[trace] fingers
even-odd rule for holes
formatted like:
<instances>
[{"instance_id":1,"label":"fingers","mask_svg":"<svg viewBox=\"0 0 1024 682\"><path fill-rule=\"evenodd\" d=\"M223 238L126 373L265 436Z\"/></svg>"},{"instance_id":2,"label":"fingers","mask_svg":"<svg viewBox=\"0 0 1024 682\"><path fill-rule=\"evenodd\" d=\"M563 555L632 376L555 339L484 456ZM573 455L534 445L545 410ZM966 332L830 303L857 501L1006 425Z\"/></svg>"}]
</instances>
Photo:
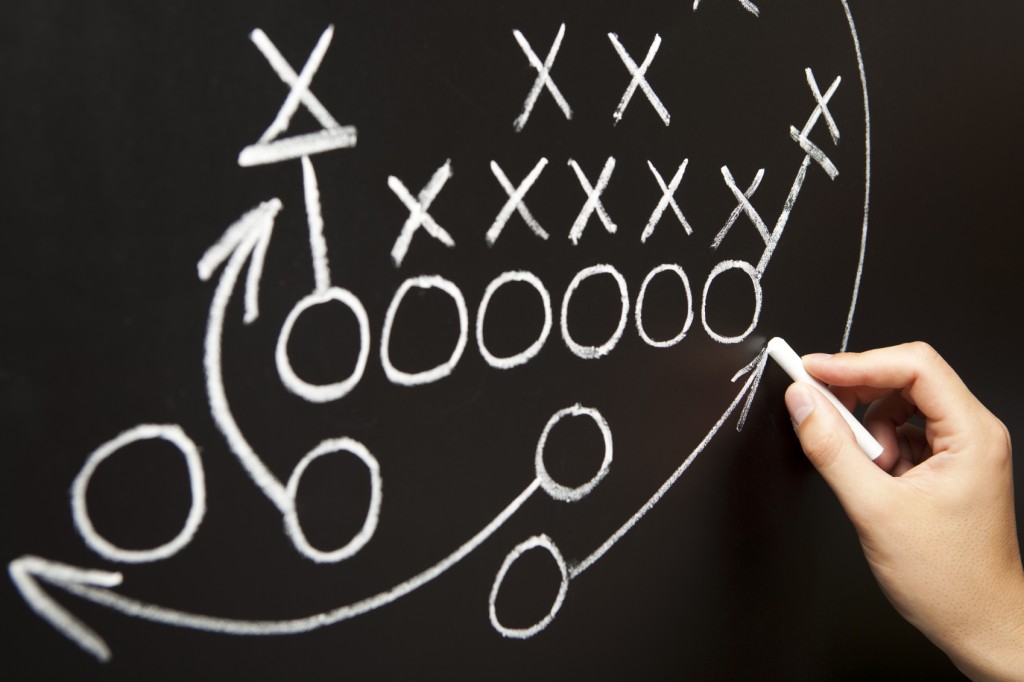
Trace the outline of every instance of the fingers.
<instances>
[{"instance_id":1,"label":"fingers","mask_svg":"<svg viewBox=\"0 0 1024 682\"><path fill-rule=\"evenodd\" d=\"M898 461L908 459L906 434L899 429L917 412L916 407L908 402L900 392L889 391L889 393L871 403L864 415L864 425L868 430L884 448L883 453L874 463L890 473L895 473L894 469Z\"/></svg>"},{"instance_id":2,"label":"fingers","mask_svg":"<svg viewBox=\"0 0 1024 682\"><path fill-rule=\"evenodd\" d=\"M857 443L849 426L836 410L817 389L803 383L796 383L788 387L785 398L787 407L796 426L796 431L802 447L808 458L833 490L849 513L867 499L875 495L888 475L867 457Z\"/></svg>"},{"instance_id":3,"label":"fingers","mask_svg":"<svg viewBox=\"0 0 1024 682\"><path fill-rule=\"evenodd\" d=\"M859 353L845 353L833 356L809 355L804 360L807 370L818 379L838 387L851 387L841 392L848 395L851 390L859 403L870 402L896 390L928 420L947 432L956 433L969 432L984 408L970 392L950 366L929 346L923 343L913 343Z\"/></svg>"}]
</instances>

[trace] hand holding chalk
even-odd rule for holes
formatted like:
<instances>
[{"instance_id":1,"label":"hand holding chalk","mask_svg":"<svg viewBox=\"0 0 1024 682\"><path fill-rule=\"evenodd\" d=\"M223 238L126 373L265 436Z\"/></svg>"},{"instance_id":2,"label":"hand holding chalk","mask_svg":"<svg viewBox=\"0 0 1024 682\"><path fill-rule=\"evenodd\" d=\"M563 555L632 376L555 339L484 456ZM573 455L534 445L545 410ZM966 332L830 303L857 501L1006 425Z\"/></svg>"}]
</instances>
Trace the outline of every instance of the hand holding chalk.
<instances>
[{"instance_id":1,"label":"hand holding chalk","mask_svg":"<svg viewBox=\"0 0 1024 682\"><path fill-rule=\"evenodd\" d=\"M975 398L948 364L927 344L918 343L857 353L806 356L803 364L842 397L870 403L865 415L886 451L875 463L864 458L862 449L828 405L826 392L797 382L787 390L786 401L806 455L837 496L856 529L869 566L886 595L901 615L949 655L954 664L974 680L1024 680L1024 575L1016 532L1010 438L1004 426ZM916 414L926 422L924 430L908 421Z\"/></svg>"},{"instance_id":2,"label":"hand holding chalk","mask_svg":"<svg viewBox=\"0 0 1024 682\"><path fill-rule=\"evenodd\" d=\"M786 373L795 381L809 384L817 388L839 412L853 431L858 444L872 460L876 460L882 453L884 448L833 394L826 386L809 374L805 368L801 359L793 349L781 338L775 337L770 340L767 346L767 354L779 364Z\"/></svg>"}]
</instances>

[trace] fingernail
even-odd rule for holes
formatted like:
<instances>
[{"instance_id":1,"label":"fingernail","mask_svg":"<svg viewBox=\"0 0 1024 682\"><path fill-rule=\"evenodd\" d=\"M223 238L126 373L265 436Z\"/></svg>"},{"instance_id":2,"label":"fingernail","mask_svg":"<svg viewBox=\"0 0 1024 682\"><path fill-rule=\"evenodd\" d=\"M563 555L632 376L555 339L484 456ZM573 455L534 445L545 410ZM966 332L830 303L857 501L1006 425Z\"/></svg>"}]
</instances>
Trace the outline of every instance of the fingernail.
<instances>
[{"instance_id":1,"label":"fingernail","mask_svg":"<svg viewBox=\"0 0 1024 682\"><path fill-rule=\"evenodd\" d=\"M805 359L813 361L823 361L828 360L834 357L833 354L825 353L812 353L804 356Z\"/></svg>"},{"instance_id":2,"label":"fingernail","mask_svg":"<svg viewBox=\"0 0 1024 682\"><path fill-rule=\"evenodd\" d=\"M814 409L814 400L809 387L799 384L795 384L785 393L785 403L792 419L795 425L798 426L809 416Z\"/></svg>"}]
</instances>

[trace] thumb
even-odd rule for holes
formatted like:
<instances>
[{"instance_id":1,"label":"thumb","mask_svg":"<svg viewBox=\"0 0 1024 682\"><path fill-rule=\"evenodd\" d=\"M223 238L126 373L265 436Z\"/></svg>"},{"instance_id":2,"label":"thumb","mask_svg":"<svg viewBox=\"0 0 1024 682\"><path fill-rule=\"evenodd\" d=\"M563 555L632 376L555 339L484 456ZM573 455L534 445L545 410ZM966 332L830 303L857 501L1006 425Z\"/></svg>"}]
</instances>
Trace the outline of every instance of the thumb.
<instances>
[{"instance_id":1,"label":"thumb","mask_svg":"<svg viewBox=\"0 0 1024 682\"><path fill-rule=\"evenodd\" d=\"M879 489L880 483L879 479L888 477L860 448L849 426L835 408L818 389L807 384L797 382L788 387L785 397L785 402L796 427L797 436L806 455L835 493L848 513Z\"/></svg>"}]
</instances>

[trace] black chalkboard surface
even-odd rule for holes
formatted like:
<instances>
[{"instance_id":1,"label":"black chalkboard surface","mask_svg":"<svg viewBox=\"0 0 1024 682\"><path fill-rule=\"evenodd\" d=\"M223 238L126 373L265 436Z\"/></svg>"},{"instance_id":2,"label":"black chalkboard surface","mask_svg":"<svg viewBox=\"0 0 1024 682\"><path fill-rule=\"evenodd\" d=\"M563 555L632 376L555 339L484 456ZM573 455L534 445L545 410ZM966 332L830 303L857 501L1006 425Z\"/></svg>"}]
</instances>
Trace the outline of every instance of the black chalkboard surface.
<instances>
[{"instance_id":1,"label":"black chalkboard surface","mask_svg":"<svg viewBox=\"0 0 1024 682\"><path fill-rule=\"evenodd\" d=\"M589 677L700 679L960 679L952 665L889 607L874 584L839 505L800 453L780 396L789 380L763 356L767 339L781 334L799 351L860 349L918 338L932 341L1015 434L1024 415L1012 368L1022 251L1019 210L1024 10L1013 1L974 6L903 3L689 0L679 3L290 2L22 3L9 8L0 36L3 211L0 364L3 509L5 679L499 679Z\"/></svg>"}]
</instances>

